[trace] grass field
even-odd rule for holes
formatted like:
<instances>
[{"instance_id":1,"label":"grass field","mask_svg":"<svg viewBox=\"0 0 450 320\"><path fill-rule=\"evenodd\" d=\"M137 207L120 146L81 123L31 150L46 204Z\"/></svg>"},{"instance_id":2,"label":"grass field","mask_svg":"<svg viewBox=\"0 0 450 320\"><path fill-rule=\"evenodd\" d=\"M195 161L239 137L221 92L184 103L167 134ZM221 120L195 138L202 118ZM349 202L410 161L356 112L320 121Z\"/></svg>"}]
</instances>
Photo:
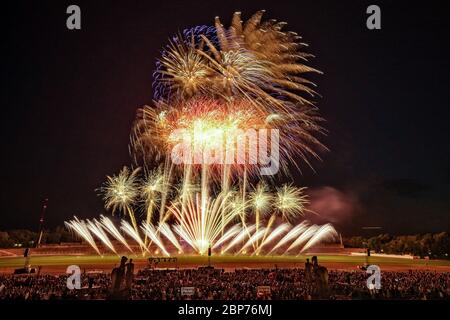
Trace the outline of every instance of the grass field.
<instances>
[{"instance_id":1,"label":"grass field","mask_svg":"<svg viewBox=\"0 0 450 320\"><path fill-rule=\"evenodd\" d=\"M263 267L272 267L276 264L279 267L302 267L306 259L312 256L300 256L296 257L288 256L234 256L224 255L224 256L211 256L211 264L221 268L237 268L248 267L252 268ZM119 263L120 257L113 255L104 256L85 255L81 256L32 256L30 262L32 266L41 266L45 269L63 270L70 265L78 265L81 267L95 269L110 269ZM415 260L387 257L370 257L367 263L379 265L380 267L389 266L393 268L406 269L410 268L415 269L438 269L442 271L450 271L450 260ZM332 268L355 268L359 265L363 265L366 261L366 257L360 256L330 255L318 255L319 263ZM160 262L159 266L164 267L194 267L208 264L208 257L204 256L177 256L177 262L164 263ZM0 272L6 272L12 268L23 267L24 263L24 258L20 257L0 257ZM147 259L139 255L128 257L133 259L137 266L144 267L147 263Z\"/></svg>"}]
</instances>

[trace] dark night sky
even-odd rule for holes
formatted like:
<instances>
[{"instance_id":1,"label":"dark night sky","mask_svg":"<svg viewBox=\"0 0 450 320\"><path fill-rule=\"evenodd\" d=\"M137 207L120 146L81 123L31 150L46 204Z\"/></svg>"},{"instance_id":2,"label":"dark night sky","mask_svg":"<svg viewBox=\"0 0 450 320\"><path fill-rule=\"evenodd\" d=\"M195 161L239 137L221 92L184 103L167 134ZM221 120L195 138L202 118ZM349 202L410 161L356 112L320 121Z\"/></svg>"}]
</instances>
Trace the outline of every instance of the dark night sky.
<instances>
[{"instance_id":1,"label":"dark night sky","mask_svg":"<svg viewBox=\"0 0 450 320\"><path fill-rule=\"evenodd\" d=\"M406 1L372 1L382 8L382 30L370 31L365 27L367 2L363 1L179 1L16 1L14 5L2 9L2 123L1 127L2 163L0 214L0 229L23 228L37 229L41 200L47 196L50 200L46 227L54 227L75 214L81 217L94 217L102 213L102 202L93 190L101 185L106 175L114 173L131 162L128 152L128 139L136 108L151 103L152 74L160 49L171 35L186 27L213 23L214 16L219 15L225 25L229 24L233 12L239 10L246 19L258 9L266 9L266 17L287 21L288 29L300 33L317 57L311 63L326 74L314 78L323 97L318 103L330 134L322 140L332 151L323 155L323 162L315 164L316 174L305 168L303 175L296 176L296 183L311 187L312 192L331 190L339 194L347 209L330 213L339 230L349 233L359 233L363 225L381 225L386 232L405 233L450 230L450 184L449 67L448 12L444 10L445 2L428 1L419 6ZM77 3L82 9L82 31L66 30L66 7Z\"/></svg>"}]
</instances>

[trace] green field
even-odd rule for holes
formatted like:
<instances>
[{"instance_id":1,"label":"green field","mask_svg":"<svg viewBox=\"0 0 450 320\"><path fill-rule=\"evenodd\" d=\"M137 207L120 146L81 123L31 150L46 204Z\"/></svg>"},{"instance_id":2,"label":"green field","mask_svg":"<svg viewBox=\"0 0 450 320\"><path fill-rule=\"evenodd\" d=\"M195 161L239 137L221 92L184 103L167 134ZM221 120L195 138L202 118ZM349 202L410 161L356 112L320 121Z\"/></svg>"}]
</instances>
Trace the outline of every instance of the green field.
<instances>
[{"instance_id":1,"label":"green field","mask_svg":"<svg viewBox=\"0 0 450 320\"><path fill-rule=\"evenodd\" d=\"M81 266L98 267L111 267L119 263L120 257L113 255L104 256L84 255L82 256L32 256L30 260L31 265L36 266L42 266L65 267L73 264ZM254 267L260 264L279 264L281 268L285 264L292 266L303 266L305 259L312 256L300 256L296 257L288 256L239 256L225 255L223 256L211 256L211 263L225 267L233 267L233 265ZM368 261L370 264L400 266L425 266L432 267L437 266L450 267L450 260L412 260L399 258L385 257L370 257ZM318 255L319 263L344 264L351 266L361 265L366 262L365 257L359 256L329 255ZM208 264L208 257L204 256L177 256L177 263L161 263L161 266L168 267L177 267ZM0 272L2 268L13 268L22 267L25 261L23 257L0 257ZM137 262L146 263L147 258L137 255L135 256L127 256Z\"/></svg>"}]
</instances>

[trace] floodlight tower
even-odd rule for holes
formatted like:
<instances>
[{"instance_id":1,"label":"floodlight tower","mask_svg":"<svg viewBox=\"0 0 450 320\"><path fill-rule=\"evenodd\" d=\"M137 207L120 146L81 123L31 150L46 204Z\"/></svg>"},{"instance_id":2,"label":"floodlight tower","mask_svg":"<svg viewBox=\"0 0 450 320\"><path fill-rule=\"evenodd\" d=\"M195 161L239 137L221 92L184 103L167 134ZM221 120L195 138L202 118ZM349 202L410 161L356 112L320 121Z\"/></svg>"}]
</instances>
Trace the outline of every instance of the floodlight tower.
<instances>
[{"instance_id":1,"label":"floodlight tower","mask_svg":"<svg viewBox=\"0 0 450 320\"><path fill-rule=\"evenodd\" d=\"M47 198L43 200L43 204L41 212L40 221L40 228L38 240L36 244L36 248L38 248L40 246L43 234L44 228L44 222L45 214L48 204L48 200Z\"/></svg>"}]
</instances>

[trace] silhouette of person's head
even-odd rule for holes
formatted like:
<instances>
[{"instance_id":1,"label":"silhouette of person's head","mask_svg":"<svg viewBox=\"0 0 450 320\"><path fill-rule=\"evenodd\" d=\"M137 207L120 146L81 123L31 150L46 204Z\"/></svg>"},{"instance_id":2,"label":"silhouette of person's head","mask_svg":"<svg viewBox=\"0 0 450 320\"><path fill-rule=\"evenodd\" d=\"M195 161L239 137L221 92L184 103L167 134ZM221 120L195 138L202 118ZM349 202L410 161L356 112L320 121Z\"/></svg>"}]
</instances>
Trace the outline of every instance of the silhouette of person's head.
<instances>
[{"instance_id":1,"label":"silhouette of person's head","mask_svg":"<svg viewBox=\"0 0 450 320\"><path fill-rule=\"evenodd\" d=\"M309 260L309 258L306 259L307 263L311 262Z\"/></svg>"}]
</instances>

